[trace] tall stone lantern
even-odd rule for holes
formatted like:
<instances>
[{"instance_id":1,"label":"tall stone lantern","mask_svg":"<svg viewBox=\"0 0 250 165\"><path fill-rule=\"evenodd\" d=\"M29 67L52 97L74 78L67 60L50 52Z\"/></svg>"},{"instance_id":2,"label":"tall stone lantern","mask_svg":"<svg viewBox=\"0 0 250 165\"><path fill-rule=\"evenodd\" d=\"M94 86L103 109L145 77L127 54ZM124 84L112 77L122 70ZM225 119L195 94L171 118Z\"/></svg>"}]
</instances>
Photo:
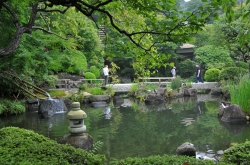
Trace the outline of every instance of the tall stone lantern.
<instances>
[{"instance_id":1,"label":"tall stone lantern","mask_svg":"<svg viewBox=\"0 0 250 165\"><path fill-rule=\"evenodd\" d=\"M86 127L84 124L84 118L88 117L87 116L87 115L84 111L80 109L80 103L78 102L73 102L71 111L68 112L67 117L69 120L69 124L68 131L71 133L62 137L58 142L64 144L69 144L77 148L79 148L89 151L93 148L93 138L87 133L85 133L86 129Z\"/></svg>"},{"instance_id":2,"label":"tall stone lantern","mask_svg":"<svg viewBox=\"0 0 250 165\"><path fill-rule=\"evenodd\" d=\"M69 125L68 129L71 134L79 134L83 133L86 129L86 126L84 124L84 118L88 117L87 116L87 115L84 111L80 109L80 103L78 102L73 102L72 105L72 109L69 113L68 111L67 118L69 119L70 127Z\"/></svg>"}]
</instances>

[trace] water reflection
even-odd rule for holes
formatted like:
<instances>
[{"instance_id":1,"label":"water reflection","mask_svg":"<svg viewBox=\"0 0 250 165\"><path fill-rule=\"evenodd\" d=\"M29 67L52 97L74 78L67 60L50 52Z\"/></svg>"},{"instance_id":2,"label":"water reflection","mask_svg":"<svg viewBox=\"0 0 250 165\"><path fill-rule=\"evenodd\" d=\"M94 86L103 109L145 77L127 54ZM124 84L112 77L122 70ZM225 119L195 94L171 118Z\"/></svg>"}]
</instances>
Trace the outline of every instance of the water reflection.
<instances>
[{"instance_id":1,"label":"water reflection","mask_svg":"<svg viewBox=\"0 0 250 165\"><path fill-rule=\"evenodd\" d=\"M87 129L86 132L92 136L95 142L100 141L104 143L103 148L100 153L105 155L109 158L141 157L145 157L153 155L174 154L178 146L186 142L193 143L198 153L214 154L218 151L228 148L232 142L244 142L250 135L249 125L245 125L229 126L224 123L220 123L217 117L218 107L218 102L221 98L215 98L201 95L197 97L187 97L170 100L167 102L149 105L127 98L115 106L111 105L108 107L95 109L83 105L81 109L85 111L88 116L84 121ZM28 113L16 116L5 118L0 118L0 127L9 126L16 126L33 130L38 133L56 140L68 134L68 129L69 123L65 114L55 114L52 118L44 119L40 119L37 112L28 112Z\"/></svg>"},{"instance_id":2,"label":"water reflection","mask_svg":"<svg viewBox=\"0 0 250 165\"><path fill-rule=\"evenodd\" d=\"M107 107L106 108L106 109L104 113L105 115L105 119L111 119L111 115L110 106L109 106Z\"/></svg>"}]
</instances>

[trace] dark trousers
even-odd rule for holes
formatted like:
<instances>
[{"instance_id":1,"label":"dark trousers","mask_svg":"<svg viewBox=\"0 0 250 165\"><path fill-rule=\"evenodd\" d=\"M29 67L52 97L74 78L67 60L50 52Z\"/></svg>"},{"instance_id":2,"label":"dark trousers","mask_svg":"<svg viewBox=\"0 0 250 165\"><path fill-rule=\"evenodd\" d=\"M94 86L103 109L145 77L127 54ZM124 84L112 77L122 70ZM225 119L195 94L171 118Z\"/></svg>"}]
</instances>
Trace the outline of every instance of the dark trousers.
<instances>
[{"instance_id":1,"label":"dark trousers","mask_svg":"<svg viewBox=\"0 0 250 165\"><path fill-rule=\"evenodd\" d=\"M199 82L197 81L204 83L203 78L202 80L202 76L197 77L196 75L195 83Z\"/></svg>"},{"instance_id":2,"label":"dark trousers","mask_svg":"<svg viewBox=\"0 0 250 165\"><path fill-rule=\"evenodd\" d=\"M104 79L104 84L107 85L108 83L108 75L106 76L105 74Z\"/></svg>"}]
</instances>

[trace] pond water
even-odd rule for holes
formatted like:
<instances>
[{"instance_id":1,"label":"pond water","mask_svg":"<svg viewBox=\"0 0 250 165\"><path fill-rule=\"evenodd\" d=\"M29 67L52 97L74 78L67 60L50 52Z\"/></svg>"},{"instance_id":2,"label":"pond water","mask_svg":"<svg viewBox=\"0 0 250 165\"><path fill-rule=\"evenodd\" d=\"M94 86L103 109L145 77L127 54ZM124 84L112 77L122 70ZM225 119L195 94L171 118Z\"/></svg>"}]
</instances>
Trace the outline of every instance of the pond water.
<instances>
[{"instance_id":1,"label":"pond water","mask_svg":"<svg viewBox=\"0 0 250 165\"><path fill-rule=\"evenodd\" d=\"M114 103L108 108L101 108L95 109L82 105L81 109L86 112L88 116L84 121L87 128L86 132L92 136L95 142L99 141L103 142L102 150L98 153L105 154L107 158L115 158L119 159L129 157L145 157L153 155L160 155L167 154L172 155L176 154L176 148L185 142L193 143L198 152L214 151L215 153L219 150L224 150L229 147L231 143L239 143L243 142L250 137L250 128L248 124L240 125L234 125L221 122L217 117L218 108L218 104L221 99L220 97L212 97L209 95L198 95L198 97L186 97L177 99L173 99L164 103L146 105L127 98L121 103ZM4 117L0 118L0 128L8 126L15 126L32 130L40 134L42 134L54 140L58 140L65 135L69 134L68 129L69 123L66 117L66 113L56 114L52 117L48 119L43 119L39 118L38 113L34 111L19 115L10 117Z\"/></svg>"}]
</instances>

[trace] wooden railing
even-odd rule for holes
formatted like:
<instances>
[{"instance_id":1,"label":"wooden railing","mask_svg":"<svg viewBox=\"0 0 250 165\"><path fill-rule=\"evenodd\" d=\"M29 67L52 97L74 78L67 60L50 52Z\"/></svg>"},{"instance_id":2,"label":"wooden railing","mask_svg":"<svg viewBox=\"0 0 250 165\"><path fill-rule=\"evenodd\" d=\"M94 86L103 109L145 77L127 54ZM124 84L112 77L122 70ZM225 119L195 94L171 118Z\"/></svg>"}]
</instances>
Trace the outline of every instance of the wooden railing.
<instances>
[{"instance_id":1,"label":"wooden railing","mask_svg":"<svg viewBox=\"0 0 250 165\"><path fill-rule=\"evenodd\" d=\"M172 81L172 79L175 79L172 77L145 77L143 78L139 78L139 81L145 83L155 84L155 83L159 84L159 85L168 83Z\"/></svg>"}]
</instances>

